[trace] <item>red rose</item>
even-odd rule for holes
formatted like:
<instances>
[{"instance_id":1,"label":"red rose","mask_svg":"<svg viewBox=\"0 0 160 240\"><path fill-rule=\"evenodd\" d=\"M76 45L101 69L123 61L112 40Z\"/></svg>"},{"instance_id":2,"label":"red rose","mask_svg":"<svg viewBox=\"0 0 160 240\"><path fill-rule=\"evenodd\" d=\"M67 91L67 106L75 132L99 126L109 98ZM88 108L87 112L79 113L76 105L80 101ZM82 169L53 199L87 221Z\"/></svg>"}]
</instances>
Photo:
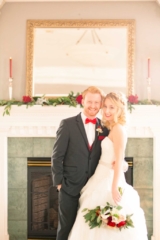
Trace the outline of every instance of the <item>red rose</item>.
<instances>
[{"instance_id":1,"label":"red rose","mask_svg":"<svg viewBox=\"0 0 160 240\"><path fill-rule=\"evenodd\" d=\"M103 140L105 137L106 136L98 136L98 140Z\"/></svg>"},{"instance_id":2,"label":"red rose","mask_svg":"<svg viewBox=\"0 0 160 240\"><path fill-rule=\"evenodd\" d=\"M116 223L114 222L108 222L107 225L111 227L115 227L116 225Z\"/></svg>"},{"instance_id":3,"label":"red rose","mask_svg":"<svg viewBox=\"0 0 160 240\"><path fill-rule=\"evenodd\" d=\"M108 222L111 222L112 221L112 217L111 216L107 218Z\"/></svg>"},{"instance_id":4,"label":"red rose","mask_svg":"<svg viewBox=\"0 0 160 240\"><path fill-rule=\"evenodd\" d=\"M115 227L116 225L116 223L112 222L112 218L111 215L108 219L107 225L111 227Z\"/></svg>"},{"instance_id":5,"label":"red rose","mask_svg":"<svg viewBox=\"0 0 160 240\"><path fill-rule=\"evenodd\" d=\"M78 95L76 98L76 100L78 104L82 104L82 95Z\"/></svg>"},{"instance_id":6,"label":"red rose","mask_svg":"<svg viewBox=\"0 0 160 240\"><path fill-rule=\"evenodd\" d=\"M121 221L121 222L117 224L118 229L119 228L125 225L126 225L126 221Z\"/></svg>"},{"instance_id":7,"label":"red rose","mask_svg":"<svg viewBox=\"0 0 160 240\"><path fill-rule=\"evenodd\" d=\"M128 98L128 100L129 102L134 104L138 103L138 96L137 95L133 96L135 95L130 95Z\"/></svg>"},{"instance_id":8,"label":"red rose","mask_svg":"<svg viewBox=\"0 0 160 240\"><path fill-rule=\"evenodd\" d=\"M29 96L23 96L23 101L24 103L28 103L32 101L32 98Z\"/></svg>"}]
</instances>

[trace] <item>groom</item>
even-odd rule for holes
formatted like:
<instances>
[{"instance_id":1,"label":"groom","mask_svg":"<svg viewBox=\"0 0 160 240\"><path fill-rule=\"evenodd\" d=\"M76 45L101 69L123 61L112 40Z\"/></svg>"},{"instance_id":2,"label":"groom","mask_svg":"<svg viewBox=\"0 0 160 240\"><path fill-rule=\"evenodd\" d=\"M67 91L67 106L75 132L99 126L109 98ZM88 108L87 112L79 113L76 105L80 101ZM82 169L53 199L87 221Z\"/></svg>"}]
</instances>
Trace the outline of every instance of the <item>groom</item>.
<instances>
[{"instance_id":1,"label":"groom","mask_svg":"<svg viewBox=\"0 0 160 240\"><path fill-rule=\"evenodd\" d=\"M52 170L53 182L59 191L59 220L57 234L57 240L67 240L70 231L74 223L76 217L78 206L78 201L80 196L80 192L83 187L86 183L88 179L92 176L97 166L101 153L101 141L104 137L108 135L109 131L101 126L101 122L96 116L100 109L102 105L102 101L104 97L103 92L99 89L95 87L91 86L85 90L82 94L82 99L83 111L76 116L66 119L62 120L58 130L56 140L54 145L51 159L52 163Z\"/></svg>"}]
</instances>

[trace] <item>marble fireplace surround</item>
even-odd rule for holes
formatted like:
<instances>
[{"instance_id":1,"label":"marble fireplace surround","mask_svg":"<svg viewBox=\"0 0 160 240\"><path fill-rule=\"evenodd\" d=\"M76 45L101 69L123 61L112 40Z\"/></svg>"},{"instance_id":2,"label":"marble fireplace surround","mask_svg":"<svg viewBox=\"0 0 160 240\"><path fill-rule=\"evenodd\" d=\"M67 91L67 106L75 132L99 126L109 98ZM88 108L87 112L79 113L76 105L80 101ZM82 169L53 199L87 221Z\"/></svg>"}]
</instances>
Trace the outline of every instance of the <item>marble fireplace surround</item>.
<instances>
[{"instance_id":1,"label":"marble fireplace surround","mask_svg":"<svg viewBox=\"0 0 160 240\"><path fill-rule=\"evenodd\" d=\"M8 181L7 177L8 175L7 164L8 166L8 152L7 145L8 137L55 137L57 128L61 120L61 119L76 115L82 110L79 107L75 108L66 106L50 107L34 106L27 109L26 110L26 106L13 106L11 110L10 116L3 116L4 107L0 107L0 151L1 155L0 162L0 229L0 239L5 240L9 240L8 227ZM129 138L153 138L153 236L150 238L153 240L159 240L160 238L159 218L160 214L160 206L159 208L160 196L159 186L160 178L160 118L160 107L154 106L144 105L146 106L135 106L135 108L129 116L130 119L129 124Z\"/></svg>"}]
</instances>

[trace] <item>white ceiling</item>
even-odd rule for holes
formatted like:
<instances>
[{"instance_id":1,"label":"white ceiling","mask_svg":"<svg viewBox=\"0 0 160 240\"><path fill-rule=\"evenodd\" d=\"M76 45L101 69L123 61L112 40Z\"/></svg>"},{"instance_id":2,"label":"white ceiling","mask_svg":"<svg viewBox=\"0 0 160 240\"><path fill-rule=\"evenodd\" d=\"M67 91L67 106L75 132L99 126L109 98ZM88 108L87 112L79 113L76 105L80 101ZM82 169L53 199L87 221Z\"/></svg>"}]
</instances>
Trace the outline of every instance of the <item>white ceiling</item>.
<instances>
[{"instance_id":1,"label":"white ceiling","mask_svg":"<svg viewBox=\"0 0 160 240\"><path fill-rule=\"evenodd\" d=\"M137 1L152 2L158 2L156 3L160 4L160 0L0 0L0 10L6 2L69 2L67 1L74 2L80 2L78 1L87 2L93 1L96 2L103 2L101 1L107 2L107 1L109 2L120 1L118 2L123 1L129 1L134 2L132 1L139 2Z\"/></svg>"},{"instance_id":2,"label":"white ceiling","mask_svg":"<svg viewBox=\"0 0 160 240\"><path fill-rule=\"evenodd\" d=\"M5 2L66 2L70 1L75 2L89 2L87 1L91 2L89 1L95 2L99 2L101 1L108 2L106 1L110 2L119 1L117 2L126 1L134 1L139 2L137 1L152 2L156 2L160 3L160 0L0 0L0 7L2 7L3 6Z\"/></svg>"},{"instance_id":3,"label":"white ceiling","mask_svg":"<svg viewBox=\"0 0 160 240\"><path fill-rule=\"evenodd\" d=\"M92 1L93 3L93 1L98 2L102 2L102 0L5 0L5 2L62 2L66 1L66 2L70 1L77 2L81 1L84 2L88 2ZM107 1L157 1L155 0L103 0L104 2Z\"/></svg>"}]
</instances>

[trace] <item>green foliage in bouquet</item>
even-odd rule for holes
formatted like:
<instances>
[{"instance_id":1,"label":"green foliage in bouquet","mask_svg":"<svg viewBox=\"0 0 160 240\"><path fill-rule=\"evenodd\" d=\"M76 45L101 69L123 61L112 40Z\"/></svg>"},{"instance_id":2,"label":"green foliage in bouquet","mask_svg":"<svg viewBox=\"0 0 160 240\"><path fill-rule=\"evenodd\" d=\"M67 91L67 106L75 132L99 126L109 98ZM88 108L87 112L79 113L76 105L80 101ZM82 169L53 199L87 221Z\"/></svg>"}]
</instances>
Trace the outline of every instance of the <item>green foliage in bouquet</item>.
<instances>
[{"instance_id":1,"label":"green foliage in bouquet","mask_svg":"<svg viewBox=\"0 0 160 240\"><path fill-rule=\"evenodd\" d=\"M100 206L98 206L94 209L92 209L90 210L86 208L83 210L83 212L86 211L88 212L84 215L85 221L87 223L88 223L91 229L96 227L100 227L102 223L102 221L99 216L99 212L101 211Z\"/></svg>"},{"instance_id":2,"label":"green foliage in bouquet","mask_svg":"<svg viewBox=\"0 0 160 240\"><path fill-rule=\"evenodd\" d=\"M118 205L119 206L114 206L107 202L105 207L101 208L102 207L98 206L94 209L89 209L85 208L83 211L83 212L87 211L87 212L84 216L85 222L89 224L90 229L92 229L96 227L100 227L102 224L107 227L107 226L113 228L117 228L120 230L125 229L130 227L134 227L131 217L134 214L126 215L124 212L122 207Z\"/></svg>"},{"instance_id":3,"label":"green foliage in bouquet","mask_svg":"<svg viewBox=\"0 0 160 240\"><path fill-rule=\"evenodd\" d=\"M134 214L126 215L126 214L122 207L120 205L114 206L107 202L105 207L102 207L98 206L94 209L90 209L86 208L82 211L84 212L87 211L87 212L84 216L85 222L88 223L90 228L92 229L96 227L100 227L102 224L107 227L107 226L113 228L117 228L120 230L124 228L134 227L131 217ZM120 187L118 187L118 192L119 190L121 197L123 194L123 189Z\"/></svg>"}]
</instances>

